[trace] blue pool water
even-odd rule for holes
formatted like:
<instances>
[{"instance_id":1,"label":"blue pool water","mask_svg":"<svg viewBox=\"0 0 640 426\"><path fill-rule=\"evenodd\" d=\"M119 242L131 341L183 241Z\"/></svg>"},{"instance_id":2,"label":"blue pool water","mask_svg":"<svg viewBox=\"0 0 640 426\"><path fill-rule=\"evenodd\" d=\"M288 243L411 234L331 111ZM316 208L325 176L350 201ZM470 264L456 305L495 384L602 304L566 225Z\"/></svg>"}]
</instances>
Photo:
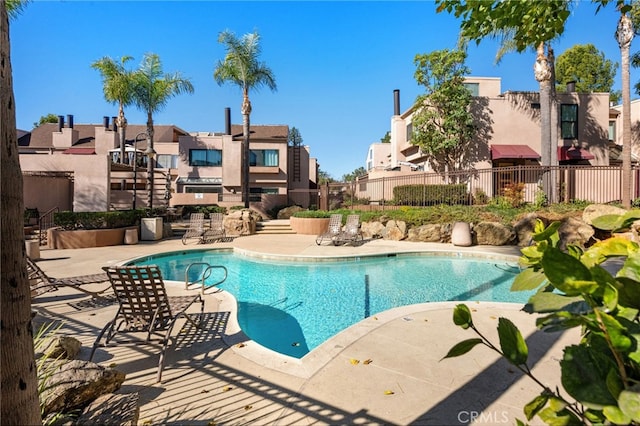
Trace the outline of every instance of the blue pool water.
<instances>
[{"instance_id":1,"label":"blue pool water","mask_svg":"<svg viewBox=\"0 0 640 426\"><path fill-rule=\"evenodd\" d=\"M287 262L249 258L228 252L204 250L162 254L139 259L135 264L155 264L159 266L165 279L183 281L186 267L193 262L206 262L213 265L224 265L228 270L228 279L218 286L234 295L238 303L238 321L245 334L260 344L281 353L299 358L342 330L370 316L395 307L425 302L478 300L525 303L531 292L510 292L509 288L519 268L515 265L501 261L456 257L420 255L404 255L354 258L345 260L311 262L293 261ZM201 272L195 268L190 280L196 280ZM211 279L218 280L214 273Z\"/></svg>"}]
</instances>

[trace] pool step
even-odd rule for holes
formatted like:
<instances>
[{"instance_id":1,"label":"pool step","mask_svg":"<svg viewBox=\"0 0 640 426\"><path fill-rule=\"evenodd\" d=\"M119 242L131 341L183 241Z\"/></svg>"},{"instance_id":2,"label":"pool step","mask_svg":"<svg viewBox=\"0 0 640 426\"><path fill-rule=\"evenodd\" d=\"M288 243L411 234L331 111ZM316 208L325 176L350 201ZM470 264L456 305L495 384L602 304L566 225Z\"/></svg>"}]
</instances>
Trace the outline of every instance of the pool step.
<instances>
[{"instance_id":1,"label":"pool step","mask_svg":"<svg viewBox=\"0 0 640 426\"><path fill-rule=\"evenodd\" d=\"M295 234L296 232L291 228L289 220L278 219L280 220L275 220L263 221L256 223L256 234Z\"/></svg>"}]
</instances>

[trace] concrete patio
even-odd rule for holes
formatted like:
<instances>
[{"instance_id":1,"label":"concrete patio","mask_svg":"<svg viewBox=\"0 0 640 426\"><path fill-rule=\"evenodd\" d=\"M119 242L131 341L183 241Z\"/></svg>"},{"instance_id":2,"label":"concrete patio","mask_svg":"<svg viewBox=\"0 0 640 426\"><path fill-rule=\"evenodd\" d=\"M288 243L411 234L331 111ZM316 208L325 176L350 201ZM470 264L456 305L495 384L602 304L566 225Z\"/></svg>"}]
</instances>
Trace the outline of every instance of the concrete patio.
<instances>
[{"instance_id":1,"label":"concrete patio","mask_svg":"<svg viewBox=\"0 0 640 426\"><path fill-rule=\"evenodd\" d=\"M175 341L167 351L162 384L155 383L159 347L155 345L116 345L98 349L93 361L122 370L128 375L121 392L139 392L141 400L140 424L208 425L217 424L295 425L316 424L396 424L401 425L514 424L516 418L525 419L521 408L541 391L538 385L482 345L462 357L442 360L450 348L459 341L477 336L455 326L452 321L453 302L411 305L387 311L366 319L329 340L300 360L277 354L246 339L239 329L235 317L235 302L224 292L208 292L206 301L203 331L186 325L180 332L174 330ZM231 248L247 255L266 257L300 257L355 256L399 252L442 251L502 258L519 255L516 247L455 247L449 244L416 243L374 240L357 247L316 246L314 236L296 235L256 235L222 243L183 246L178 238L123 246L65 250L42 250L39 266L51 276L60 277L100 272L102 267L140 256L169 251L209 248ZM552 388L559 384L559 361L564 345L578 340L578 333L548 334L536 330L534 317L520 311L521 305L468 301L478 328L498 343L496 328L499 316L506 316L520 328L529 345L529 363L538 378ZM97 333L115 313L116 304L94 302L88 297L69 290L60 290L34 298L33 307L44 318L63 321L62 333L77 337L83 345L79 358L87 359ZM184 293L183 284L171 283L168 290L173 294Z\"/></svg>"}]
</instances>

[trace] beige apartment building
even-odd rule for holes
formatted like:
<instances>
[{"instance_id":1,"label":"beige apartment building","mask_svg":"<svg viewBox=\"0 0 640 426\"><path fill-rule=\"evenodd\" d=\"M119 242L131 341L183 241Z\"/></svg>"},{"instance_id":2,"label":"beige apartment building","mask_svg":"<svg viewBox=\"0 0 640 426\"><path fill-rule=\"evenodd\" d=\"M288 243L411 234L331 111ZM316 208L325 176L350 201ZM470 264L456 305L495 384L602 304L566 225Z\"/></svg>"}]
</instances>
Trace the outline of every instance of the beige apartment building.
<instances>
[{"instance_id":1,"label":"beige apartment building","mask_svg":"<svg viewBox=\"0 0 640 426\"><path fill-rule=\"evenodd\" d=\"M19 137L20 162L24 178L24 193L25 207L38 209L41 213L52 209L80 211L106 211L116 209L140 208L149 206L149 192L153 194L152 207L194 205L215 205L230 206L242 204L241 195L240 153L243 127L231 124L227 113L224 133L200 132L190 133L174 125L155 125L152 163L154 167L153 192L147 178L147 145L145 125L128 125L126 132L126 149L125 164L119 164L120 147L118 130L106 116L101 124L74 124L73 115L59 116L59 123L46 123ZM309 146L288 146L288 125L253 125L251 129L250 184L251 202L264 210L277 206L296 204L306 207L317 202L317 160L310 156Z\"/></svg>"}]
</instances>

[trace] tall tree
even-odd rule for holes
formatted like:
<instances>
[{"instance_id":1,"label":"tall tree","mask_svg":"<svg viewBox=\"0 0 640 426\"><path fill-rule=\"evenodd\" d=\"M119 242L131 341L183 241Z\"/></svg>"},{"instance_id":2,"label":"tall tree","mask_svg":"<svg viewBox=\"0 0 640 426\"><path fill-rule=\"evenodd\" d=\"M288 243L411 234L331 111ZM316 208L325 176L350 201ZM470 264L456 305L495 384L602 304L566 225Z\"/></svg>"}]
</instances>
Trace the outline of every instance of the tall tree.
<instances>
[{"instance_id":1,"label":"tall tree","mask_svg":"<svg viewBox=\"0 0 640 426\"><path fill-rule=\"evenodd\" d=\"M299 131L296 127L292 127L289 132L288 138L288 142L290 146L298 147L302 145L303 139Z\"/></svg>"},{"instance_id":2,"label":"tall tree","mask_svg":"<svg viewBox=\"0 0 640 426\"><path fill-rule=\"evenodd\" d=\"M218 61L213 76L215 81L220 85L229 82L241 88L243 96L241 111L243 118L243 134L241 166L242 170L242 191L245 207L249 208L249 183L250 175L249 171L250 139L250 116L252 108L249 96L250 91L265 85L272 90L276 90L276 84L273 72L265 63L260 61L259 57L261 52L260 37L257 32L246 34L239 38L232 32L225 30L219 34L218 42L225 46L226 53L224 59Z\"/></svg>"},{"instance_id":3,"label":"tall tree","mask_svg":"<svg viewBox=\"0 0 640 426\"><path fill-rule=\"evenodd\" d=\"M389 143L391 142L391 138L390 131L387 131L383 137L380 140L381 143Z\"/></svg>"},{"instance_id":4,"label":"tall tree","mask_svg":"<svg viewBox=\"0 0 640 426\"><path fill-rule=\"evenodd\" d=\"M412 132L411 143L418 146L427 155L434 170L441 172L456 170L465 167L469 160L468 149L473 137L473 116L471 112L472 94L464 85L464 78L470 71L465 64L466 56L465 51L445 49L415 56L414 62L417 68L414 74L417 83L425 87L426 91L415 100L416 110L412 117Z\"/></svg>"},{"instance_id":5,"label":"tall tree","mask_svg":"<svg viewBox=\"0 0 640 426\"><path fill-rule=\"evenodd\" d=\"M534 65L534 75L540 86L541 151L541 162L543 166L552 166L557 164L557 142L552 140L552 82L553 68L548 56L553 55L550 42L564 32L564 26L570 14L570 0L525 1L515 0L499 0L464 2L460 0L436 0L438 12L447 11L462 19L461 34L464 39L473 40L478 44L484 37L494 37L498 34L507 35L511 47L519 53L532 48L536 50L536 59ZM543 188L551 201L555 201L555 186L551 174L547 172L543 177Z\"/></svg>"},{"instance_id":6,"label":"tall tree","mask_svg":"<svg viewBox=\"0 0 640 426\"><path fill-rule=\"evenodd\" d=\"M39 120L38 121L33 123L34 128L38 127L43 124L48 123L57 123L58 121L58 117L56 114L50 113L49 114L41 116Z\"/></svg>"},{"instance_id":7,"label":"tall tree","mask_svg":"<svg viewBox=\"0 0 640 426\"><path fill-rule=\"evenodd\" d=\"M355 180L356 178L367 175L367 170L363 167L359 167L355 169L350 173L343 175L342 180L342 182L351 182Z\"/></svg>"},{"instance_id":8,"label":"tall tree","mask_svg":"<svg viewBox=\"0 0 640 426\"><path fill-rule=\"evenodd\" d=\"M139 68L133 75L134 88L133 93L133 102L136 106L147 114L147 133L149 144L148 149L153 149L154 143L153 115L166 107L169 99L180 94L194 92L194 88L190 80L184 77L178 72L165 74L158 54L146 53ZM153 160L149 158L147 165L149 188L149 208L153 208L153 173L154 169Z\"/></svg>"},{"instance_id":9,"label":"tall tree","mask_svg":"<svg viewBox=\"0 0 640 426\"><path fill-rule=\"evenodd\" d=\"M622 205L626 208L631 208L632 177L631 162L631 120L630 109L631 105L630 98L630 48L634 35L633 23L628 13L631 7L623 2L618 2L618 8L620 12L620 17L615 34L616 39L619 45L621 53L622 106L623 135L622 158Z\"/></svg>"},{"instance_id":10,"label":"tall tree","mask_svg":"<svg viewBox=\"0 0 640 426\"><path fill-rule=\"evenodd\" d=\"M0 232L2 236L0 287L0 339L2 343L0 347L0 386L1 390L0 417L3 425L33 425L42 424L39 407L37 379L31 322L31 300L26 268L23 228L23 180L19 161L10 51L9 18L7 7L11 7L12 17L23 3L12 1L1 1L0 6L0 129L1 136L0 165L0 209L2 216L0 223Z\"/></svg>"},{"instance_id":11,"label":"tall tree","mask_svg":"<svg viewBox=\"0 0 640 426\"><path fill-rule=\"evenodd\" d=\"M555 64L556 70L555 82L557 91L566 91L566 83L573 81L577 92L583 93L598 92L607 92L611 93L611 102L618 102L620 94L612 92L614 80L619 64L606 58L603 52L599 50L592 44L579 44L573 46L558 56Z\"/></svg>"},{"instance_id":12,"label":"tall tree","mask_svg":"<svg viewBox=\"0 0 640 426\"><path fill-rule=\"evenodd\" d=\"M100 72L103 83L103 91L105 100L113 104L118 104L118 115L115 123L118 127L120 143L120 163L125 163L126 155L125 143L127 122L124 111L125 107L133 104L134 86L134 72L125 67L126 63L134 58L130 56L123 56L118 61L106 56L90 64L90 66Z\"/></svg>"}]
</instances>

